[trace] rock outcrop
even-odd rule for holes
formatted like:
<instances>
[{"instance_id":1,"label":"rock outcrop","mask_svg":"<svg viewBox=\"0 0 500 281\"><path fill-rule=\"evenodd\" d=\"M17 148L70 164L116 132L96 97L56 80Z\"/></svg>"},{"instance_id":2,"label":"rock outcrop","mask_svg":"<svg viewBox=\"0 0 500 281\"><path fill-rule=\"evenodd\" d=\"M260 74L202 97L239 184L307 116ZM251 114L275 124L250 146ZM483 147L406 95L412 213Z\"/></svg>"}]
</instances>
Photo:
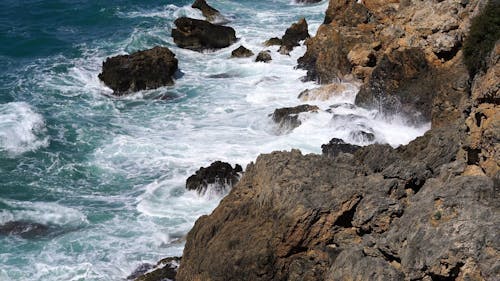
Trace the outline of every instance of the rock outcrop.
<instances>
[{"instance_id":1,"label":"rock outcrop","mask_svg":"<svg viewBox=\"0 0 500 281\"><path fill-rule=\"evenodd\" d=\"M308 25L305 19L301 18L297 23L293 23L285 32L281 40L281 46L279 50L280 54L289 54L289 52L293 50L294 47L299 46L299 42L304 40L310 37L308 30Z\"/></svg>"},{"instance_id":2,"label":"rock outcrop","mask_svg":"<svg viewBox=\"0 0 500 281\"><path fill-rule=\"evenodd\" d=\"M178 61L175 56L168 48L158 46L148 50L136 52L130 55L121 55L108 58L103 62L102 71L99 75L99 79L114 91L114 95L121 95L142 90L153 89L174 84L173 77L178 68Z\"/></svg>"},{"instance_id":3,"label":"rock outcrop","mask_svg":"<svg viewBox=\"0 0 500 281\"><path fill-rule=\"evenodd\" d=\"M175 20L174 22L177 28L172 29L172 36L175 42L179 47L197 51L225 48L231 45L237 41L235 34L235 30L231 27L213 24L207 21L200 20L184 17L182 17Z\"/></svg>"},{"instance_id":4,"label":"rock outcrop","mask_svg":"<svg viewBox=\"0 0 500 281\"><path fill-rule=\"evenodd\" d=\"M221 15L221 13L216 9L207 4L208 3L204 0L195 0L191 7L197 9L199 9L207 20L208 21L212 23L223 23L227 22L227 19Z\"/></svg>"},{"instance_id":5,"label":"rock outcrop","mask_svg":"<svg viewBox=\"0 0 500 281\"><path fill-rule=\"evenodd\" d=\"M196 190L200 194L204 194L209 186L213 186L212 187L216 193L222 194L224 193L238 182L242 171L242 167L240 165L236 164L234 169L229 163L218 161L212 163L209 167L202 167L193 175L189 177L186 181L186 189L191 190Z\"/></svg>"},{"instance_id":6,"label":"rock outcrop","mask_svg":"<svg viewBox=\"0 0 500 281\"><path fill-rule=\"evenodd\" d=\"M299 114L307 112L316 112L320 109L314 105L303 104L295 107L289 107L276 109L271 116L273 121L279 126L281 132L287 132L294 129L302 124L301 120L299 118Z\"/></svg>"},{"instance_id":7,"label":"rock outcrop","mask_svg":"<svg viewBox=\"0 0 500 281\"><path fill-rule=\"evenodd\" d=\"M248 49L243 46L241 46L236 49L232 51L231 56L231 57L236 58L245 58L253 56L255 54L250 50Z\"/></svg>"},{"instance_id":8,"label":"rock outcrop","mask_svg":"<svg viewBox=\"0 0 500 281\"><path fill-rule=\"evenodd\" d=\"M14 235L19 236L26 239L35 238L49 234L51 230L50 231L50 226L34 222L22 221L10 221L0 225L0 235Z\"/></svg>"},{"instance_id":9,"label":"rock outcrop","mask_svg":"<svg viewBox=\"0 0 500 281\"><path fill-rule=\"evenodd\" d=\"M272 60L271 52L269 50L265 50L260 52L259 52L255 60L255 62L262 62L266 63Z\"/></svg>"},{"instance_id":10,"label":"rock outcrop","mask_svg":"<svg viewBox=\"0 0 500 281\"><path fill-rule=\"evenodd\" d=\"M352 154L361 148L361 146L354 145L346 143L341 139L336 138L332 138L328 143L321 146L322 150L322 154L328 157L333 158L337 157L340 153L347 153Z\"/></svg>"},{"instance_id":11,"label":"rock outcrop","mask_svg":"<svg viewBox=\"0 0 500 281\"><path fill-rule=\"evenodd\" d=\"M176 276L179 265L181 258L177 257L171 257L160 260L156 265L144 264L137 268L136 271L126 278L128 280L141 281L157 281L172 280L176 280Z\"/></svg>"}]
</instances>

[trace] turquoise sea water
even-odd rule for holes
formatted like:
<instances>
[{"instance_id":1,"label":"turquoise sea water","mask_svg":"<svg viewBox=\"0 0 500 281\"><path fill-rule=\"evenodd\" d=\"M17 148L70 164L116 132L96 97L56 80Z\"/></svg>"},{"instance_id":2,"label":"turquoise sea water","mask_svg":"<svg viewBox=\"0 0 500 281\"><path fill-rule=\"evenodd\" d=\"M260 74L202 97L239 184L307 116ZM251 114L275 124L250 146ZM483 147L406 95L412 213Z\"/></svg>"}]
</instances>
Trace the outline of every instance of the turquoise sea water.
<instances>
[{"instance_id":1,"label":"turquoise sea water","mask_svg":"<svg viewBox=\"0 0 500 281\"><path fill-rule=\"evenodd\" d=\"M0 154L0 224L10 221L28 221L48 225L52 232L42 237L27 239L16 236L0 236L0 280L122 280L142 262L155 262L163 257L182 254L184 236L200 215L210 213L220 200L220 195L210 194L203 196L183 190L185 179L197 169L217 160L246 165L260 153L296 148L308 153L320 153L320 145L335 136L357 143L349 134L361 125L369 127L376 134L376 141L396 145L407 142L425 131L428 127L414 128L405 126L401 122L379 119L377 113L351 107L339 108L337 114L361 117L355 122L339 121L326 112L312 115L290 134L278 134L268 116L275 108L300 104L297 96L303 89L314 87L313 82L303 83L299 80L306 72L293 68L306 47L297 47L290 56L280 56L273 46L273 60L271 64L254 63L252 59L229 59L230 51L242 44L256 52L264 49L262 42L271 37L283 35L286 28L301 17L307 18L312 36L323 19L327 1L308 6L297 5L288 0L262 1L208 1L230 19L240 41L233 46L216 52L198 53L177 48L170 37L173 19L185 15L201 19L201 13L190 8L190 1L152 1L2 0L0 4ZM119 98L109 97L110 91L97 78L103 60L108 56L150 48L156 45L168 46L177 55L183 76L172 86ZM345 93L331 100L315 103L324 109L332 104L353 103L357 85L350 85ZM225 74L226 78L210 78L214 74ZM159 96L170 96L169 100L158 100Z\"/></svg>"}]
</instances>

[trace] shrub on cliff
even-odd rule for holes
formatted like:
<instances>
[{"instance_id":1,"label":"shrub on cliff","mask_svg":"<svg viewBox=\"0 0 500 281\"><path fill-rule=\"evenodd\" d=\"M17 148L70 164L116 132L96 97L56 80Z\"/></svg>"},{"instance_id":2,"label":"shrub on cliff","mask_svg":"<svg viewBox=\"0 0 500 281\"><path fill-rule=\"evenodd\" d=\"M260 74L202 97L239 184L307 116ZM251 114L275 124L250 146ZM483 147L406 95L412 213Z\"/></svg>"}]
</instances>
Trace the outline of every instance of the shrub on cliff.
<instances>
[{"instance_id":1,"label":"shrub on cliff","mask_svg":"<svg viewBox=\"0 0 500 281\"><path fill-rule=\"evenodd\" d=\"M464 45L464 59L468 69L469 73L472 77L479 71L485 69L486 65L486 60L488 55L494 47L495 43L500 37L500 0L491 0L479 15L472 19L469 35L465 40Z\"/></svg>"}]
</instances>

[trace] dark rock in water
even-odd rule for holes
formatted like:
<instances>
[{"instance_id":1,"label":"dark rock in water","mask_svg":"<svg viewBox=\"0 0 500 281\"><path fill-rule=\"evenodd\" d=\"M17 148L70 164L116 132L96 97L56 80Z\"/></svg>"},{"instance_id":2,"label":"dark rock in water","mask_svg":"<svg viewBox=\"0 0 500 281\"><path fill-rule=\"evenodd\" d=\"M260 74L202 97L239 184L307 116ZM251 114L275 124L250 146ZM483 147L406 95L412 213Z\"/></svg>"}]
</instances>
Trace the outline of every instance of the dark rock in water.
<instances>
[{"instance_id":1,"label":"dark rock in water","mask_svg":"<svg viewBox=\"0 0 500 281\"><path fill-rule=\"evenodd\" d=\"M321 146L323 155L328 156L326 157L334 158L341 153L348 153L352 154L358 150L361 146L354 145L346 143L341 139L336 138L332 138L329 142L328 144L324 144Z\"/></svg>"},{"instance_id":2,"label":"dark rock in water","mask_svg":"<svg viewBox=\"0 0 500 281\"><path fill-rule=\"evenodd\" d=\"M154 268L154 264L144 263L140 265L125 279L130 280L134 280L139 277L143 275L149 271L150 270Z\"/></svg>"},{"instance_id":3,"label":"dark rock in water","mask_svg":"<svg viewBox=\"0 0 500 281\"><path fill-rule=\"evenodd\" d=\"M44 236L50 233L50 227L46 225L38 223L25 221L10 221L0 226L0 235L15 235L20 236L23 238L35 238L40 236Z\"/></svg>"},{"instance_id":4,"label":"dark rock in water","mask_svg":"<svg viewBox=\"0 0 500 281\"><path fill-rule=\"evenodd\" d=\"M297 23L293 23L286 31L282 39L282 44L280 48L280 54L288 54L295 46L299 46L299 42L306 39L310 37L308 30L308 25L305 19L301 18Z\"/></svg>"},{"instance_id":5,"label":"dark rock in water","mask_svg":"<svg viewBox=\"0 0 500 281\"><path fill-rule=\"evenodd\" d=\"M207 4L208 3L204 0L196 0L192 5L191 7L197 9L201 10L201 11L203 15L207 20L208 21L212 23L220 23L227 22L227 19L224 18L217 9L214 8Z\"/></svg>"},{"instance_id":6,"label":"dark rock in water","mask_svg":"<svg viewBox=\"0 0 500 281\"><path fill-rule=\"evenodd\" d=\"M136 52L130 55L123 55L107 58L102 67L102 71L99 75L99 79L103 81L107 86L113 89L115 95L122 95L128 93L142 90L153 89L174 84L172 77L178 69L178 61L175 56L168 48L158 46L148 50Z\"/></svg>"},{"instance_id":7,"label":"dark rock in water","mask_svg":"<svg viewBox=\"0 0 500 281\"><path fill-rule=\"evenodd\" d=\"M241 46L236 49L232 51L231 56L231 57L242 58L250 57L254 55L254 53L250 50L244 47L245 46Z\"/></svg>"},{"instance_id":8,"label":"dark rock in water","mask_svg":"<svg viewBox=\"0 0 500 281\"><path fill-rule=\"evenodd\" d=\"M418 49L407 49L402 51L395 51L392 53L384 55L373 71L368 83L362 86L356 98L356 105L364 107L380 109L381 112L390 115L400 113L410 118L415 123L431 121L432 102L436 91L435 80L431 67L427 62L424 53Z\"/></svg>"},{"instance_id":9,"label":"dark rock in water","mask_svg":"<svg viewBox=\"0 0 500 281\"><path fill-rule=\"evenodd\" d=\"M257 56L255 61L258 62L262 62L266 63L272 60L271 53L269 50L264 50L266 51L261 51Z\"/></svg>"},{"instance_id":10,"label":"dark rock in water","mask_svg":"<svg viewBox=\"0 0 500 281\"><path fill-rule=\"evenodd\" d=\"M353 131L349 133L349 137L355 141L358 142L372 142L375 140L375 136L373 133L360 130L356 131Z\"/></svg>"},{"instance_id":11,"label":"dark rock in water","mask_svg":"<svg viewBox=\"0 0 500 281\"><path fill-rule=\"evenodd\" d=\"M213 24L207 21L194 19L185 17L182 17L175 20L174 22L177 28L172 30L172 36L175 42L179 47L197 51L202 51L208 49L218 49L227 47L237 41L234 28Z\"/></svg>"},{"instance_id":12,"label":"dark rock in water","mask_svg":"<svg viewBox=\"0 0 500 281\"><path fill-rule=\"evenodd\" d=\"M294 107L282 108L276 109L272 115L272 119L275 123L279 124L280 128L284 130L291 130L301 125L301 121L297 118L299 113L308 112L316 112L320 109L318 106L305 104Z\"/></svg>"},{"instance_id":13,"label":"dark rock in water","mask_svg":"<svg viewBox=\"0 0 500 281\"><path fill-rule=\"evenodd\" d=\"M242 169L240 165L236 164L234 169L229 163L218 161L212 163L209 167L202 167L193 175L189 177L186 181L186 188L189 190L196 190L199 194L203 194L206 192L209 185L214 185L215 190L219 193L224 193L228 187L230 188L236 184L239 180Z\"/></svg>"},{"instance_id":14,"label":"dark rock in water","mask_svg":"<svg viewBox=\"0 0 500 281\"><path fill-rule=\"evenodd\" d=\"M282 45L282 39L281 39L277 37L272 37L274 38L271 38L265 41L264 44L266 46L271 46L278 45L278 46Z\"/></svg>"},{"instance_id":15,"label":"dark rock in water","mask_svg":"<svg viewBox=\"0 0 500 281\"><path fill-rule=\"evenodd\" d=\"M142 275L134 277L136 281L155 281L176 280L177 270L181 261L181 257L169 257L171 258L166 258L158 262L156 266L147 270ZM147 273L147 271L151 271ZM132 279L134 278L129 278Z\"/></svg>"},{"instance_id":16,"label":"dark rock in water","mask_svg":"<svg viewBox=\"0 0 500 281\"><path fill-rule=\"evenodd\" d=\"M323 0L295 0L294 2L301 4L312 4L321 2Z\"/></svg>"},{"instance_id":17,"label":"dark rock in water","mask_svg":"<svg viewBox=\"0 0 500 281\"><path fill-rule=\"evenodd\" d=\"M218 73L220 74L215 74L207 76L209 78L221 79L222 78L229 78L236 77L236 75L228 73Z\"/></svg>"}]
</instances>

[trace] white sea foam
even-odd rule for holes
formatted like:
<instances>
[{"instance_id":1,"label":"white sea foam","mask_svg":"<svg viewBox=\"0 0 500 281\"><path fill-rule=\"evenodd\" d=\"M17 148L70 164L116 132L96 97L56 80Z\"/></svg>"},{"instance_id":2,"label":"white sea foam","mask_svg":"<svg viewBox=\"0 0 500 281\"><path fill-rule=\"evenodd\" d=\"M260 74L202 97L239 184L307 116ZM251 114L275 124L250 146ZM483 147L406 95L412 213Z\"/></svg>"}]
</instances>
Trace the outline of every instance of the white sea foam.
<instances>
[{"instance_id":1,"label":"white sea foam","mask_svg":"<svg viewBox=\"0 0 500 281\"><path fill-rule=\"evenodd\" d=\"M46 129L43 117L32 109L29 104L22 102L11 102L9 103L0 105L0 150L14 156L29 151L33 151L41 147L48 145L48 138L45 134Z\"/></svg>"}]
</instances>

